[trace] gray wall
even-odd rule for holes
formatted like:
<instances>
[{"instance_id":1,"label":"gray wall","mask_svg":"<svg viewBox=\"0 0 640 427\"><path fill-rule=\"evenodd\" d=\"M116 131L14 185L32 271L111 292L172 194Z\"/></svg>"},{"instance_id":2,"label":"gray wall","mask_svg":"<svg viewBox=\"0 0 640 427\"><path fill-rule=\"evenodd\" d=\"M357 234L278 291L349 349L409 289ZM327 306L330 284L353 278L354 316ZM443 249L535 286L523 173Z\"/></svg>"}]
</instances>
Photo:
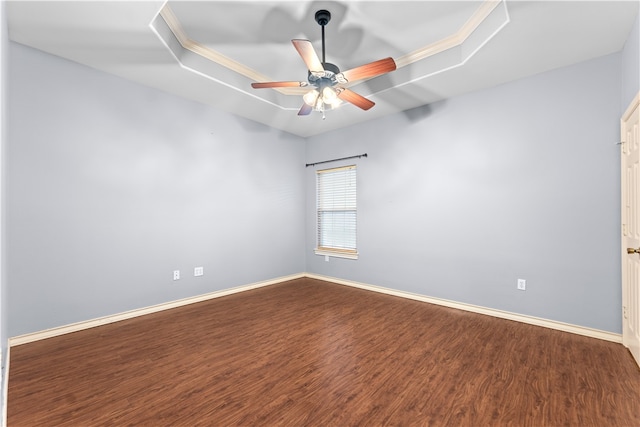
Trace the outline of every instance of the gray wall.
<instances>
[{"instance_id":1,"label":"gray wall","mask_svg":"<svg viewBox=\"0 0 640 427\"><path fill-rule=\"evenodd\" d=\"M15 43L10 43L10 125L7 152L7 254L9 305L9 337L236 286L248 284L304 271L304 140L237 117L102 73ZM204 266L204 277L193 278L193 267ZM184 279L172 281L173 269L180 269Z\"/></svg>"},{"instance_id":2,"label":"gray wall","mask_svg":"<svg viewBox=\"0 0 640 427\"><path fill-rule=\"evenodd\" d=\"M315 173L311 167L306 171L307 215L306 267L309 272L441 298L620 333L621 294L619 222L620 217L618 140L620 111L621 59L619 53L449 100L310 139L307 143L307 163L368 152L369 157L358 161L358 261L333 258L328 262L312 253L315 242ZM516 290L517 278L527 279L527 291Z\"/></svg>"},{"instance_id":3,"label":"gray wall","mask_svg":"<svg viewBox=\"0 0 640 427\"><path fill-rule=\"evenodd\" d=\"M622 111L624 112L634 97L640 90L640 14L636 18L635 24L629 35L622 52Z\"/></svg>"}]
</instances>

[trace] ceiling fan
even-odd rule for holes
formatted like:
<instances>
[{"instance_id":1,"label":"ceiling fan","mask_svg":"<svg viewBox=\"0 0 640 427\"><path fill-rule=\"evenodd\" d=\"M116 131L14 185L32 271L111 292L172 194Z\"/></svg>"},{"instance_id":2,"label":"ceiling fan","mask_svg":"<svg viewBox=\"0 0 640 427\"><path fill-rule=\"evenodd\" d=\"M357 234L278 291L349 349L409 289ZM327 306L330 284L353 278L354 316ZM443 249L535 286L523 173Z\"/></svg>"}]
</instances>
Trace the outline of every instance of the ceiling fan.
<instances>
[{"instance_id":1,"label":"ceiling fan","mask_svg":"<svg viewBox=\"0 0 640 427\"><path fill-rule=\"evenodd\" d=\"M293 39L292 43L305 63L309 71L307 81L258 82L252 83L252 87L257 89L264 88L291 87L312 87L312 89L303 96L304 104L297 114L301 116L309 115L313 110L321 111L325 119L325 111L328 107L335 108L344 100L364 110L370 109L375 103L351 90L341 85L359 80L370 78L391 72L396 69L395 61L390 57L369 63L343 72L334 64L325 61L325 35L324 28L332 18L328 10L318 10L315 15L315 19L322 29L322 60L321 62L310 41L302 39Z\"/></svg>"}]
</instances>

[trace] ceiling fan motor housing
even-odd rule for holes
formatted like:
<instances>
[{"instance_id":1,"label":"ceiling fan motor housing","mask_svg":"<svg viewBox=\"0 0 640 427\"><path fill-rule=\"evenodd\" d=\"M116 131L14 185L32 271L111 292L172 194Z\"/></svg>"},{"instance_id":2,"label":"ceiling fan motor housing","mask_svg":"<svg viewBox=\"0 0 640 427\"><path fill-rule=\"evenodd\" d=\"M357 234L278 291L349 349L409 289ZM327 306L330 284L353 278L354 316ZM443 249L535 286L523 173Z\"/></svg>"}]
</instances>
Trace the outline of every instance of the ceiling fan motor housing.
<instances>
[{"instance_id":1,"label":"ceiling fan motor housing","mask_svg":"<svg viewBox=\"0 0 640 427\"><path fill-rule=\"evenodd\" d=\"M323 72L313 72L309 71L308 76L308 80L311 85L316 87L321 90L325 87L332 87L337 84L340 79L340 72L339 68L335 65L330 63L322 63L324 70Z\"/></svg>"},{"instance_id":2,"label":"ceiling fan motor housing","mask_svg":"<svg viewBox=\"0 0 640 427\"><path fill-rule=\"evenodd\" d=\"M314 85L318 85L325 81L330 85L334 84L335 82L334 76L340 73L339 69L335 64L323 62L324 71L320 72L316 72L308 71L308 80L310 84Z\"/></svg>"}]
</instances>

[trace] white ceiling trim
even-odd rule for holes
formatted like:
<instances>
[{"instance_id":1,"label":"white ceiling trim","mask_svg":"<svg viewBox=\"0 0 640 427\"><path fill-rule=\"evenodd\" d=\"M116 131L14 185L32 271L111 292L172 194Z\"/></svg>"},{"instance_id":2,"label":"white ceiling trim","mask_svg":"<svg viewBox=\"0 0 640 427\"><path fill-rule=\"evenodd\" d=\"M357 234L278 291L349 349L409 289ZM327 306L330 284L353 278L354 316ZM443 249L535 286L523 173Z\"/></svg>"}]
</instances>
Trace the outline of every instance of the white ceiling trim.
<instances>
[{"instance_id":1,"label":"white ceiling trim","mask_svg":"<svg viewBox=\"0 0 640 427\"><path fill-rule=\"evenodd\" d=\"M506 0L501 0L496 2L488 1L484 2L483 4L469 21L454 35L442 41L442 46L437 43L413 52L398 59L403 60L408 56L415 55L424 55L418 59L412 59L409 63L413 63L419 60L434 56L439 53L458 47L462 53L467 44L472 44L469 39L472 34L485 25L487 31L491 33L485 38L480 39L478 44L475 48L470 49L470 53L460 59L457 63L439 68L415 78L377 92L380 93L414 83L424 79L456 68L464 65L510 22L510 18L506 4ZM495 22L490 22L490 17L495 12L500 15ZM495 8L500 4L504 6L500 9ZM491 27L492 23L496 27ZM430 53L431 48L434 52Z\"/></svg>"},{"instance_id":2,"label":"white ceiling trim","mask_svg":"<svg viewBox=\"0 0 640 427\"><path fill-rule=\"evenodd\" d=\"M487 18L499 4L504 4L506 10L505 0L485 0L464 25L455 33L441 40L397 58L395 61L398 68L402 67L460 45L464 43L469 37Z\"/></svg>"},{"instance_id":3,"label":"white ceiling trim","mask_svg":"<svg viewBox=\"0 0 640 427\"><path fill-rule=\"evenodd\" d=\"M437 55L455 48L462 48L469 40L472 34L478 31L499 5L503 5L504 19L488 37L484 39L465 57L452 64L447 63L433 70L408 81L400 82L392 87L382 89L367 96L387 91L395 87L401 87L454 68L464 64L509 22L505 0L485 0L459 30L447 37L394 59L398 69L414 63ZM154 26L154 22L160 17L178 42L181 48L228 69L255 82L266 82L274 80L241 63L230 58L194 40L188 35L167 1L160 10L150 25L151 29L161 40L164 46L171 51L169 44ZM172 55L183 68L208 78L253 98L258 99L282 110L297 110L297 108L285 107L233 85L215 78L204 72L184 64L176 53L172 51ZM302 95L309 89L303 88L273 88L284 95Z\"/></svg>"},{"instance_id":4,"label":"white ceiling trim","mask_svg":"<svg viewBox=\"0 0 640 427\"><path fill-rule=\"evenodd\" d=\"M247 66L240 63L222 54L195 41L188 36L167 2L162 8L159 13L182 47L211 61L215 62L248 78L258 81L266 81L267 77L261 74Z\"/></svg>"},{"instance_id":5,"label":"white ceiling trim","mask_svg":"<svg viewBox=\"0 0 640 427\"><path fill-rule=\"evenodd\" d=\"M266 78L250 68L214 50L200 44L188 37L179 22L177 18L166 2L149 25L150 30L155 34L179 65L183 69L211 80L217 83L260 101L282 110L289 111L296 111L297 109L282 106L258 96L254 93L246 91L224 81L216 78L205 72L196 69L185 64L171 48L168 41L163 37L156 26L160 17L174 36L182 48L210 61L251 79L255 79Z\"/></svg>"}]
</instances>

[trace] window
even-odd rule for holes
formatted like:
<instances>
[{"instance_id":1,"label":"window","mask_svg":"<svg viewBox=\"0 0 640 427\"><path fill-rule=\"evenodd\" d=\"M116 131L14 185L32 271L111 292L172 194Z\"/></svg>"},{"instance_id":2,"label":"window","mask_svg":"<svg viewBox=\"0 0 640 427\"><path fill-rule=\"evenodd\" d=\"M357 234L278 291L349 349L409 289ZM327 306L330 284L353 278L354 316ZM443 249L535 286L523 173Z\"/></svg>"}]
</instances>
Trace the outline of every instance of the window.
<instances>
[{"instance_id":1,"label":"window","mask_svg":"<svg viewBox=\"0 0 640 427\"><path fill-rule=\"evenodd\" d=\"M317 247L315 253L321 255L327 255L346 258L357 259L358 255L356 245L356 165L317 171Z\"/></svg>"}]
</instances>

